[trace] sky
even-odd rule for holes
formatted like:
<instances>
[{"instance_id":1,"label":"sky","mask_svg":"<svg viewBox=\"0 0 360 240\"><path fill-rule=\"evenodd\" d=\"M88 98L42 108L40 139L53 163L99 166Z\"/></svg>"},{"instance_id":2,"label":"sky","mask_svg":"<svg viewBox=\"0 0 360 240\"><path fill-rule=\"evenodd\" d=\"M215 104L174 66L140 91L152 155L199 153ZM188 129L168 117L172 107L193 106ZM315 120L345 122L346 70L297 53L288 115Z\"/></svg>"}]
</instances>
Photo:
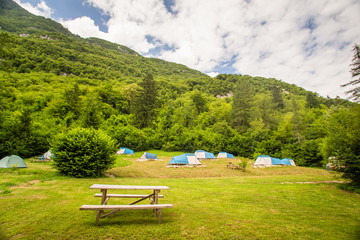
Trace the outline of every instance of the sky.
<instances>
[{"instance_id":1,"label":"sky","mask_svg":"<svg viewBox=\"0 0 360 240\"><path fill-rule=\"evenodd\" d=\"M353 80L350 72L353 54L352 49L355 43L360 45L360 0L354 0L208 0L14 0L31 13L47 17L59 22L73 33L85 38L90 37L97 37L129 47L146 57L154 57L173 62L180 63L214 77L220 73L237 74L273 78L302 87L323 96L347 98L344 93L347 89L339 86Z\"/></svg>"}]
</instances>

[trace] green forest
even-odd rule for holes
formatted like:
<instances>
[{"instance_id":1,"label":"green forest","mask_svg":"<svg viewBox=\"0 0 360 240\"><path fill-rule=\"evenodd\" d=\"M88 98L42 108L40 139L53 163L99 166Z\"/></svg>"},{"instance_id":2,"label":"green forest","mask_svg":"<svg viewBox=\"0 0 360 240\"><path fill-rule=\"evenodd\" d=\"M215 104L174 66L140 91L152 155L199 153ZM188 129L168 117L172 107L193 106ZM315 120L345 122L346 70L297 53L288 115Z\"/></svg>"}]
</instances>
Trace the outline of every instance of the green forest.
<instances>
[{"instance_id":1,"label":"green forest","mask_svg":"<svg viewBox=\"0 0 360 240\"><path fill-rule=\"evenodd\" d=\"M41 155L49 149L57 135L78 127L99 129L116 141L118 147L126 147L139 151L151 149L191 152L201 149L213 152L226 151L235 155L252 159L261 154L266 154L281 158L291 158L300 166L311 166L322 167L328 162L328 158L350 156L359 160L359 130L360 109L358 104L339 98L325 98L292 84L279 80L243 75L221 74L214 78L182 65L145 57L126 47L95 38L84 39L74 35L52 20L30 14L11 1L2 1L0 5L0 153L0 158L12 154L29 157Z\"/></svg>"}]
</instances>

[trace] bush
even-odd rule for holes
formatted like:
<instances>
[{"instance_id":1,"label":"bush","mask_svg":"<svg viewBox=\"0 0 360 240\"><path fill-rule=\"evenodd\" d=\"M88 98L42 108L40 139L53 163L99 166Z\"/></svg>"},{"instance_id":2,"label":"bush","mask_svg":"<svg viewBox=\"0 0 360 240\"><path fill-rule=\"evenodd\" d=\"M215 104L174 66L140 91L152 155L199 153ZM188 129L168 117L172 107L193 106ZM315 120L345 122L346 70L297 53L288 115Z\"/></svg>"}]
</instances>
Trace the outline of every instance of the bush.
<instances>
[{"instance_id":1,"label":"bush","mask_svg":"<svg viewBox=\"0 0 360 240\"><path fill-rule=\"evenodd\" d=\"M115 154L116 149L114 141L111 138L101 131L92 129L76 128L65 134L60 134L56 140L52 147L52 151L54 154L54 166L60 173L68 176L79 177L95 177L103 175L103 172L111 168L115 161Z\"/></svg>"}]
</instances>

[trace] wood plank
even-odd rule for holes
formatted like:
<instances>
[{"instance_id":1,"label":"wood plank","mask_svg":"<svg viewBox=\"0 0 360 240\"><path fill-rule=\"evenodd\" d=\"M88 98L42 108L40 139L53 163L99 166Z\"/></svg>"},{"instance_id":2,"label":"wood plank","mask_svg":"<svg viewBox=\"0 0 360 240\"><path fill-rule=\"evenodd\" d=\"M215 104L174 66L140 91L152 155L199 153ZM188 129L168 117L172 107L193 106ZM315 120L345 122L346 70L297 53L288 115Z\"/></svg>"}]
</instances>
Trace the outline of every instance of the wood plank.
<instances>
[{"instance_id":1,"label":"wood plank","mask_svg":"<svg viewBox=\"0 0 360 240\"><path fill-rule=\"evenodd\" d=\"M171 208L174 206L171 204L145 204L143 205L84 205L80 207L80 210L115 210L119 209L126 210L147 209L156 209L167 208Z\"/></svg>"},{"instance_id":2,"label":"wood plank","mask_svg":"<svg viewBox=\"0 0 360 240\"><path fill-rule=\"evenodd\" d=\"M94 184L88 188L93 189L111 189L130 190L169 190L170 188L166 186L142 186L124 185L114 185L98 184Z\"/></svg>"},{"instance_id":3,"label":"wood plank","mask_svg":"<svg viewBox=\"0 0 360 240\"><path fill-rule=\"evenodd\" d=\"M107 194L108 199L109 198L111 197L118 198L142 198L147 196L149 195L139 194ZM102 194L101 193L97 193L93 196L96 197L102 197ZM158 195L159 198L164 198L164 195Z\"/></svg>"}]
</instances>

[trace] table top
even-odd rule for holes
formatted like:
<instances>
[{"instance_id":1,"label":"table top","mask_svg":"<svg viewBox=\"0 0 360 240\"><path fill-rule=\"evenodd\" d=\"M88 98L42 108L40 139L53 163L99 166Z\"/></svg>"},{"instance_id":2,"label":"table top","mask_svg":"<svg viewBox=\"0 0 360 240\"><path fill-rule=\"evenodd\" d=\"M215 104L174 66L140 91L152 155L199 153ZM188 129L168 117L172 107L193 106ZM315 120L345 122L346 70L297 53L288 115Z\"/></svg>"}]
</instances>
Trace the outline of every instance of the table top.
<instances>
[{"instance_id":1,"label":"table top","mask_svg":"<svg viewBox=\"0 0 360 240\"><path fill-rule=\"evenodd\" d=\"M115 185L97 184L92 184L94 185L90 186L90 189L111 189L130 190L169 190L170 188L166 186L143 186L125 185Z\"/></svg>"}]
</instances>

